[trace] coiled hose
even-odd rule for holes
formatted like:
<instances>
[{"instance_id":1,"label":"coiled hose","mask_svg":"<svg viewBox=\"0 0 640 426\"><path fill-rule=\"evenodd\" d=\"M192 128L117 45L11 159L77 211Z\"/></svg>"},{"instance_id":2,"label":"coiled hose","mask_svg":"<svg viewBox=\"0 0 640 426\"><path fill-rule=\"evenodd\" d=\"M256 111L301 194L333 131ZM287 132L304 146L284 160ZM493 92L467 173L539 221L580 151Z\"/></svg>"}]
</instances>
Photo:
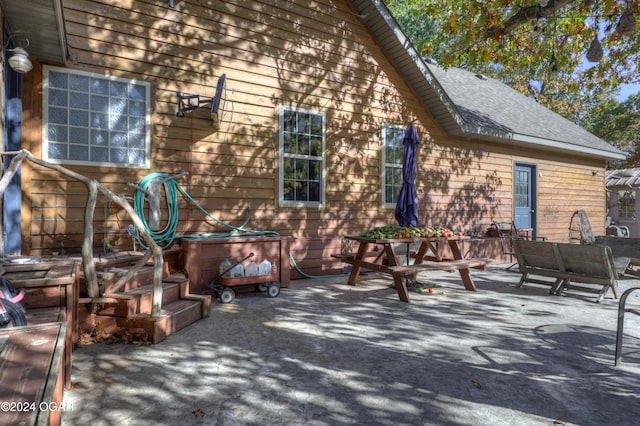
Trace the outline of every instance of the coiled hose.
<instances>
[{"instance_id":1,"label":"coiled hose","mask_svg":"<svg viewBox=\"0 0 640 426\"><path fill-rule=\"evenodd\" d=\"M227 238L239 233L246 233L258 235L279 235L276 231L266 230L254 230L245 228L251 217L251 205L247 206L248 213L244 222L237 227L221 221L212 215L190 196L186 190L167 174L155 172L148 175L141 180L134 196L134 208L136 213L140 218L153 241L163 249L169 247L178 238ZM203 235L199 234L177 236L177 231L179 214L178 191L207 217L219 224L232 230L228 233ZM145 191L153 179L162 179L164 183L168 209L168 218L167 223L163 229L157 232L150 229L144 212L145 200ZM316 279L340 276L345 274L314 276L306 274L300 269L292 255L289 254L292 265L300 274L306 278ZM135 235L140 247L148 248L141 239L137 227Z\"/></svg>"},{"instance_id":2,"label":"coiled hose","mask_svg":"<svg viewBox=\"0 0 640 426\"><path fill-rule=\"evenodd\" d=\"M243 223L239 226L233 226L218 219L205 209L189 195L187 191L170 176L164 173L155 172L148 175L141 180L138 186L139 187L134 196L134 210L143 222L145 229L149 234L155 243L159 245L163 249L168 247L174 242L176 238L225 238L240 233L246 233L260 235L270 234L271 235L278 235L278 232L267 230L254 230L245 228L251 218L251 205L247 206L248 213ZM179 218L179 214L178 191L190 202L207 217L219 224L232 230L228 233L212 234L206 235L198 234L177 236L177 230ZM167 223L164 228L158 231L151 230L147 221L145 214L145 191L151 182L156 179L162 179L167 199L168 215ZM146 249L148 248L144 243L140 237L138 229L136 229L135 235L140 246Z\"/></svg>"}]
</instances>

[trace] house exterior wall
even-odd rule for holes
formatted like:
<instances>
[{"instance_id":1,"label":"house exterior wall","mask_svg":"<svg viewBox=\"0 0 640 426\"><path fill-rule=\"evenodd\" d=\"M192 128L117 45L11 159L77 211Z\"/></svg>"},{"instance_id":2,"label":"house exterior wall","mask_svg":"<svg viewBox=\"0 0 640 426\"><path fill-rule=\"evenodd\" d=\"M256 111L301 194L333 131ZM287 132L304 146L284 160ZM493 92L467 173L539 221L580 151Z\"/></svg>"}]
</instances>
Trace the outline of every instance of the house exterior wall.
<instances>
[{"instance_id":1,"label":"house exterior wall","mask_svg":"<svg viewBox=\"0 0 640 426\"><path fill-rule=\"evenodd\" d=\"M133 184L152 172L190 173L177 182L214 217L237 227L245 220L247 203L253 207L248 228L271 230L292 237L291 250L299 266L313 274L341 267L328 256L339 249L341 236L359 233L372 227L395 223L394 209L381 207L381 136L383 123L404 125L413 120L421 137L417 182L421 225L443 225L475 235L482 235L494 220L512 220L513 211L513 168L516 160L538 165L538 234L554 241L567 241L570 218L575 209L586 208L596 235L604 233L605 214L604 161L448 137L384 55L347 1L227 1L175 2L175 7L152 0L63 0L70 57L69 68L151 82L151 169L72 166L66 167L99 181L115 193L133 196ZM326 113L326 204L320 208L283 207L278 204L278 113L280 106L292 106ZM24 253L39 254L55 251L80 251L86 192L83 184L65 179L57 172L24 164ZM42 68L34 61L34 69L25 80L25 147L42 159ZM227 102L222 123L215 129L208 111L201 109L177 118L177 91L213 96L218 78L224 73L227 79ZM94 222L96 249L101 250L106 227L108 247L126 248L132 244L124 229L130 222L123 211L99 199ZM229 232L211 222L181 196L179 233Z\"/></svg>"}]
</instances>

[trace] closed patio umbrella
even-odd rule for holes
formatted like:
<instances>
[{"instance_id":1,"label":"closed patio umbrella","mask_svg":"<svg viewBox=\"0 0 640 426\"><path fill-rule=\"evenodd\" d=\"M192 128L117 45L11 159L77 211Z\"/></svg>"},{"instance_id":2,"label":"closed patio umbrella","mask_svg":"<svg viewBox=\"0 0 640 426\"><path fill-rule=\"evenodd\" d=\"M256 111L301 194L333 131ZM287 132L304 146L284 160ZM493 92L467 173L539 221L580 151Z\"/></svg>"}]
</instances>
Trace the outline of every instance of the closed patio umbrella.
<instances>
[{"instance_id":1,"label":"closed patio umbrella","mask_svg":"<svg viewBox=\"0 0 640 426\"><path fill-rule=\"evenodd\" d=\"M395 217L400 226L417 226L418 212L418 198L415 183L417 172L417 163L416 159L418 150L419 141L416 129L412 122L406 130L403 142L403 167L402 172L403 178L403 182L397 202L395 212Z\"/></svg>"}]
</instances>

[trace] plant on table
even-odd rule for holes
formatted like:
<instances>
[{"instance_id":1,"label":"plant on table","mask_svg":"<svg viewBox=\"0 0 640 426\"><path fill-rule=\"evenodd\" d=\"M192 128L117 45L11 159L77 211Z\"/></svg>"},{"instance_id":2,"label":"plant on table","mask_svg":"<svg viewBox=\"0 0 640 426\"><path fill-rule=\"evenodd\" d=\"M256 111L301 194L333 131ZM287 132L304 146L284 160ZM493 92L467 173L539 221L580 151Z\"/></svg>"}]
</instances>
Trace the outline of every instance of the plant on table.
<instances>
[{"instance_id":1,"label":"plant on table","mask_svg":"<svg viewBox=\"0 0 640 426\"><path fill-rule=\"evenodd\" d=\"M395 225L390 225L388 226L376 227L361 234L361 237L375 239L392 239L415 238L429 238L450 237L455 235L462 236L463 232L455 232L448 228L440 226L426 227L422 228L418 227L406 227Z\"/></svg>"}]
</instances>

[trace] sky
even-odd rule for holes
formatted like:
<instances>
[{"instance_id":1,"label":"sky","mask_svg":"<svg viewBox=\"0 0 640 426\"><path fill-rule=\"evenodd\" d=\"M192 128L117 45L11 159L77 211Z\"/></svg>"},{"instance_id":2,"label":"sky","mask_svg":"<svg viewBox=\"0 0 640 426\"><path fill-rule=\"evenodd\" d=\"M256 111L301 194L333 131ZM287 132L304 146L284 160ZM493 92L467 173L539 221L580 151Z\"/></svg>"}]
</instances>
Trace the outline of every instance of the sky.
<instances>
[{"instance_id":1,"label":"sky","mask_svg":"<svg viewBox=\"0 0 640 426\"><path fill-rule=\"evenodd\" d=\"M619 96L618 95L618 100L622 102L626 100L630 94L636 94L640 93L640 84L625 84L621 86L621 90Z\"/></svg>"}]
</instances>

